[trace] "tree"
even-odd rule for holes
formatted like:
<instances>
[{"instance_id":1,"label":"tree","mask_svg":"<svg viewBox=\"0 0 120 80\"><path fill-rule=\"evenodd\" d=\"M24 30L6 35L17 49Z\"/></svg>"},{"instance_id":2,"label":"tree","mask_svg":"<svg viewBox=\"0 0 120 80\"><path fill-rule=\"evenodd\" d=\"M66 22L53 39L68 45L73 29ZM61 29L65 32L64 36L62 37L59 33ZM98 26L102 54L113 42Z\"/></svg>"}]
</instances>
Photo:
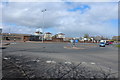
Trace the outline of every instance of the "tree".
<instances>
[{"instance_id":1,"label":"tree","mask_svg":"<svg viewBox=\"0 0 120 80\"><path fill-rule=\"evenodd\" d=\"M89 38L89 34L84 34L84 38Z\"/></svg>"},{"instance_id":2,"label":"tree","mask_svg":"<svg viewBox=\"0 0 120 80\"><path fill-rule=\"evenodd\" d=\"M53 38L57 38L58 34L55 34L53 37Z\"/></svg>"}]
</instances>

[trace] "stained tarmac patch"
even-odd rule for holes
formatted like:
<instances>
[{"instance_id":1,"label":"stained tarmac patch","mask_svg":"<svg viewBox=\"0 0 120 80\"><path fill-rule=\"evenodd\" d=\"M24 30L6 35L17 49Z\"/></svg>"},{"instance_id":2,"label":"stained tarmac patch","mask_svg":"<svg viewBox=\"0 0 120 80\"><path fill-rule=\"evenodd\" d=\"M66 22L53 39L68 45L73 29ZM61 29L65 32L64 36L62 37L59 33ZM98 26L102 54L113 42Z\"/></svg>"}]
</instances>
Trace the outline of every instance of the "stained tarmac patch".
<instances>
[{"instance_id":1,"label":"stained tarmac patch","mask_svg":"<svg viewBox=\"0 0 120 80\"><path fill-rule=\"evenodd\" d=\"M84 48L78 47L74 47L64 46L64 48L69 49L86 49Z\"/></svg>"}]
</instances>

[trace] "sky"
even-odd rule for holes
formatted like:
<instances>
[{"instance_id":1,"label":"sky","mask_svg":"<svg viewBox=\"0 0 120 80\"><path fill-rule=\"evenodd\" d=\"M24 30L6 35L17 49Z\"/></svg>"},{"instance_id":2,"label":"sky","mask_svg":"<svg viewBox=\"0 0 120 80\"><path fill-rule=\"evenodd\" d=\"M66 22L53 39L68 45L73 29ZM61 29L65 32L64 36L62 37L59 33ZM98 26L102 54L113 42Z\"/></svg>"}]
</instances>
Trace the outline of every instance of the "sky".
<instances>
[{"instance_id":1,"label":"sky","mask_svg":"<svg viewBox=\"0 0 120 80\"><path fill-rule=\"evenodd\" d=\"M2 14L0 14L0 17L2 17L2 19L0 19L0 27L2 27L4 33L15 33L28 34L32 34L36 31L39 31L50 32L54 34L62 32L62 33L66 34L67 37L80 37L84 35L85 34L89 34L92 36L101 36L110 37L118 35L118 3L116 2L4 2L0 3L0 10L2 10ZM43 15L43 13L40 11L44 10L45 8L46 10ZM44 18L43 20L43 16L44 14ZM43 22L44 20L44 24L43 26ZM45 27L44 28L44 29L41 28Z\"/></svg>"}]
</instances>

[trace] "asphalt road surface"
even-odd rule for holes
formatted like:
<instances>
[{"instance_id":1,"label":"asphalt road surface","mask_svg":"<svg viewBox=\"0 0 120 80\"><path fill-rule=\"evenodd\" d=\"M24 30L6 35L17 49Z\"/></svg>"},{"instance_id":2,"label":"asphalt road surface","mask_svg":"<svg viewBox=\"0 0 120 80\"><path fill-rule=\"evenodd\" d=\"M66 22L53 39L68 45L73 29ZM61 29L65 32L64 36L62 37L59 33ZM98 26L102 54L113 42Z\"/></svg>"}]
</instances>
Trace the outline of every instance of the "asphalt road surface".
<instances>
[{"instance_id":1,"label":"asphalt road surface","mask_svg":"<svg viewBox=\"0 0 120 80\"><path fill-rule=\"evenodd\" d=\"M88 44L83 43L79 44L81 43L76 44L76 47L78 48L72 48L70 43L32 43L28 42L24 43L20 42L20 43L19 42L15 43L11 43L5 50L4 48L2 54L3 58L8 55L13 55L20 56L22 55L35 58L42 57L40 56L47 57L53 59L54 59L55 62L60 61L66 62L67 60L67 62L82 63L86 65L95 68L92 66L97 66L105 69L112 68L110 69L114 72L118 72L118 48L112 45L106 45L106 47L99 47L99 45L95 43Z\"/></svg>"}]
</instances>

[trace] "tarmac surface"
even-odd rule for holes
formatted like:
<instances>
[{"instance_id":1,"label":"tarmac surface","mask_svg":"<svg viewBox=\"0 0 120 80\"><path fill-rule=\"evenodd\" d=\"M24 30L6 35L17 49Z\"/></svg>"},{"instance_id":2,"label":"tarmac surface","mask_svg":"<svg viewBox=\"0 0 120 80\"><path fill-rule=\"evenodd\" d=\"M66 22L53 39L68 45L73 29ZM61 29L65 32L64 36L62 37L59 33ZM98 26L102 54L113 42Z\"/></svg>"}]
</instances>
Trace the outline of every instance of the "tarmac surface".
<instances>
[{"instance_id":1,"label":"tarmac surface","mask_svg":"<svg viewBox=\"0 0 120 80\"><path fill-rule=\"evenodd\" d=\"M29 60L37 60L35 61L39 62L39 59L43 58L43 62L48 63L55 63L55 64L59 62L70 64L72 63L77 64L81 63L85 65L90 67L91 68L96 69L96 67L99 67L105 70L110 69L111 69L112 72L118 72L118 48L113 45L106 45L106 47L99 47L99 44L95 43L77 43L75 48L74 46L74 49L70 43L41 43L21 42L16 42L18 43L11 42L11 43L5 50L4 48L2 52L3 64L3 77L10 77L10 75L6 75L8 71L7 70L5 67L7 63L7 61L9 61L9 57L15 57L13 58L15 59L11 59L10 58L11 62L16 63L17 60L15 58L18 58L19 61L19 57L22 57L22 59L26 59L22 62ZM36 64L33 64L35 66L32 66L33 70L35 68L39 68L39 66L36 67ZM32 65L32 63L30 64ZM17 71L16 72L17 74Z\"/></svg>"}]
</instances>

